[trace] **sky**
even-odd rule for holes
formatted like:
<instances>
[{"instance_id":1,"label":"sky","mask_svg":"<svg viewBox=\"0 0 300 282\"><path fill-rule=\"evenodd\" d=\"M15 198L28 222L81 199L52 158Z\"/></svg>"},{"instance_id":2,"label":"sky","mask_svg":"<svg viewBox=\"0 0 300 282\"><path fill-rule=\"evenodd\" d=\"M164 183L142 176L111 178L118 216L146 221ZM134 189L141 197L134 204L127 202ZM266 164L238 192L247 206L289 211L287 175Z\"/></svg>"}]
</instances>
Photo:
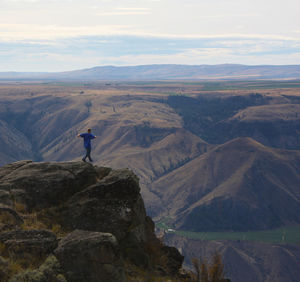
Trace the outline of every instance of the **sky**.
<instances>
[{"instance_id":1,"label":"sky","mask_svg":"<svg viewBox=\"0 0 300 282\"><path fill-rule=\"evenodd\" d=\"M157 0L0 0L0 71L11 71L42 72L65 71L107 65L123 66L128 65L161 64L187 64L192 65L228 63L254 65L289 65L300 64L300 0Z\"/></svg>"}]
</instances>

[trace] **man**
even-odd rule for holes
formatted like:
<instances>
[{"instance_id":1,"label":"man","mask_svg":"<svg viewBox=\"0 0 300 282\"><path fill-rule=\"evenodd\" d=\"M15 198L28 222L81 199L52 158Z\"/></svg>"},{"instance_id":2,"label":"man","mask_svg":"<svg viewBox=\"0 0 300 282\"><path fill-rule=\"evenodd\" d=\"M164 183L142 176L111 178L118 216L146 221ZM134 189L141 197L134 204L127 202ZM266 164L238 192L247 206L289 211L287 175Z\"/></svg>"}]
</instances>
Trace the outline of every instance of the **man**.
<instances>
[{"instance_id":1,"label":"man","mask_svg":"<svg viewBox=\"0 0 300 282\"><path fill-rule=\"evenodd\" d=\"M77 137L81 137L84 138L84 146L86 150L86 154L85 157L82 158L83 161L86 162L86 158L88 158L90 162L94 162L93 161L90 154L91 154L91 140L97 137L92 134L91 133L91 129L89 128L87 132L87 133L78 134Z\"/></svg>"}]
</instances>

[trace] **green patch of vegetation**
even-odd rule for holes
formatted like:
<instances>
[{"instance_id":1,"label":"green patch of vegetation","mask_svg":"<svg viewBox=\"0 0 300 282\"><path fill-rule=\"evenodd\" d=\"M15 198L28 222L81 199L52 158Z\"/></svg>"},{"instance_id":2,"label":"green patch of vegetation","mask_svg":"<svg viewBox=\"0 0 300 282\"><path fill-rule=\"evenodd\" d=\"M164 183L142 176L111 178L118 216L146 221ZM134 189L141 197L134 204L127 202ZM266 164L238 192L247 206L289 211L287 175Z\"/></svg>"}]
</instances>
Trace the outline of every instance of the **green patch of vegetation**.
<instances>
[{"instance_id":1,"label":"green patch of vegetation","mask_svg":"<svg viewBox=\"0 0 300 282\"><path fill-rule=\"evenodd\" d=\"M65 81L49 81L47 82L43 82L42 85L58 86L67 87L83 87L86 85L82 82Z\"/></svg>"},{"instance_id":2,"label":"green patch of vegetation","mask_svg":"<svg viewBox=\"0 0 300 282\"><path fill-rule=\"evenodd\" d=\"M300 244L300 224L295 226L287 226L272 230L259 231L239 232L199 232L179 231L175 231L176 234L185 237L193 239L206 240L212 241L217 240L252 241L271 243L287 243Z\"/></svg>"},{"instance_id":3,"label":"green patch of vegetation","mask_svg":"<svg viewBox=\"0 0 300 282\"><path fill-rule=\"evenodd\" d=\"M271 80L229 80L207 81L196 81L178 80L175 81L142 81L122 82L121 85L134 86L154 86L158 87L163 86L170 86L170 87L179 85L184 86L199 86L201 89L201 91L213 91L236 90L241 90L264 89L273 89L296 88L300 88L300 81L298 80L277 81Z\"/></svg>"},{"instance_id":4,"label":"green patch of vegetation","mask_svg":"<svg viewBox=\"0 0 300 282\"><path fill-rule=\"evenodd\" d=\"M244 90L265 89L275 89L292 88L296 88L300 87L300 82L298 81L260 81L254 80L256 81L224 81L210 82L206 82L202 83L202 91L212 91L233 90Z\"/></svg>"},{"instance_id":5,"label":"green patch of vegetation","mask_svg":"<svg viewBox=\"0 0 300 282\"><path fill-rule=\"evenodd\" d=\"M158 229L167 230L171 228L172 228L171 225L171 223L170 223L172 219L170 217L166 217L160 220L160 221L155 223L155 224Z\"/></svg>"},{"instance_id":6,"label":"green patch of vegetation","mask_svg":"<svg viewBox=\"0 0 300 282\"><path fill-rule=\"evenodd\" d=\"M63 275L61 273L60 265L58 261L55 256L51 255L46 260L38 269L27 269L13 276L9 281L10 282L65 282L67 281Z\"/></svg>"}]
</instances>

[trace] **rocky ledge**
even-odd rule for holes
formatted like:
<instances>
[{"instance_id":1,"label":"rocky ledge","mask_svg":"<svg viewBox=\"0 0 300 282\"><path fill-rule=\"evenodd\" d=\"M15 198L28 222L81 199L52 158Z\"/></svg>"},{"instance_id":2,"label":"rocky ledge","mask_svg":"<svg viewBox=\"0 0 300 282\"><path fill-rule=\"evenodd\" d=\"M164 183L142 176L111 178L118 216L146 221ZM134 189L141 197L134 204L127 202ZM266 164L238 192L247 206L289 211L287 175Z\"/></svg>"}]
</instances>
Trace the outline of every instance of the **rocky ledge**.
<instances>
[{"instance_id":1,"label":"rocky ledge","mask_svg":"<svg viewBox=\"0 0 300 282\"><path fill-rule=\"evenodd\" d=\"M64 281L75 282L144 281L148 279L158 280L163 277L170 280L183 281L188 278L179 273L184 257L174 248L163 245L156 237L154 231L154 223L146 214L143 200L140 194L138 178L128 169L114 170L110 168L94 166L90 164L81 162L46 163L35 163L31 161L21 161L4 166L0 168L0 281Z\"/></svg>"}]
</instances>

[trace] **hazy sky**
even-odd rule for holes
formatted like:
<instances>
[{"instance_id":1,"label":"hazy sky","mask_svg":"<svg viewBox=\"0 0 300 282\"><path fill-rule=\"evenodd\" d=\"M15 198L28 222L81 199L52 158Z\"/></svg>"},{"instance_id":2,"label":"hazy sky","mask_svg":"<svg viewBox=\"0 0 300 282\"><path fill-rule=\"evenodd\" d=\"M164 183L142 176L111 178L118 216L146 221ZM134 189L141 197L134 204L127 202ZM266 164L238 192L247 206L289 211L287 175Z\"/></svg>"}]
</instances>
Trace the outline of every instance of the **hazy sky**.
<instances>
[{"instance_id":1,"label":"hazy sky","mask_svg":"<svg viewBox=\"0 0 300 282\"><path fill-rule=\"evenodd\" d=\"M148 0L8 0L0 0L0 71L60 71L92 67L102 65L128 65L173 63L180 64L210 64L233 63L254 65L259 64L300 64L300 0Z\"/></svg>"}]
</instances>

